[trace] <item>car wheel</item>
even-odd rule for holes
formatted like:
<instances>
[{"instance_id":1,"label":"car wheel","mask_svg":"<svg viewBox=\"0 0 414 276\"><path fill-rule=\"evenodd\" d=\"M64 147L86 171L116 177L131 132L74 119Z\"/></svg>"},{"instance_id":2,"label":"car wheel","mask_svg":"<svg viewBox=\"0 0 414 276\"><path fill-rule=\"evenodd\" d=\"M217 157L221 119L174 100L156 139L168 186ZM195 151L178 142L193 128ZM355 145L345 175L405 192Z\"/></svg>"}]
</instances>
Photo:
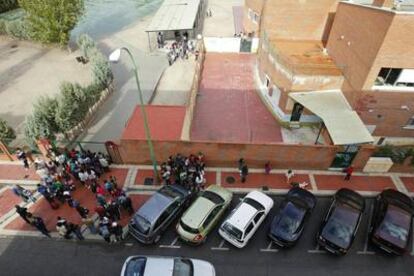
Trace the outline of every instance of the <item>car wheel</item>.
<instances>
[{"instance_id":1,"label":"car wheel","mask_svg":"<svg viewBox=\"0 0 414 276\"><path fill-rule=\"evenodd\" d=\"M158 243L160 241L161 237L159 234L157 237L156 235L156 238L154 240L154 244Z\"/></svg>"}]
</instances>

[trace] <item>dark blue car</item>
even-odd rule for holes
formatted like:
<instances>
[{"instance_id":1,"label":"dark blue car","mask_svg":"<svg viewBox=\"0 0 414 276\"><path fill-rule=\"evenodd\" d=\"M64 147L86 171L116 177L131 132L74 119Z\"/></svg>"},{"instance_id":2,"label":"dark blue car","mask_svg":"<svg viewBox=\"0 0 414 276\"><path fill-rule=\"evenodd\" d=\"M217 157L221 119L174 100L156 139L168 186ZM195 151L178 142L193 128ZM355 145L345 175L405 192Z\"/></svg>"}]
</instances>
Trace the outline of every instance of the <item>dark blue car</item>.
<instances>
[{"instance_id":1,"label":"dark blue car","mask_svg":"<svg viewBox=\"0 0 414 276\"><path fill-rule=\"evenodd\" d=\"M316 204L316 197L310 192L301 188L292 188L288 193L285 199L279 207L278 213L274 217L270 228L269 237L273 242L281 247L289 247L294 245L300 237L303 231L305 223L310 215Z\"/></svg>"}]
</instances>

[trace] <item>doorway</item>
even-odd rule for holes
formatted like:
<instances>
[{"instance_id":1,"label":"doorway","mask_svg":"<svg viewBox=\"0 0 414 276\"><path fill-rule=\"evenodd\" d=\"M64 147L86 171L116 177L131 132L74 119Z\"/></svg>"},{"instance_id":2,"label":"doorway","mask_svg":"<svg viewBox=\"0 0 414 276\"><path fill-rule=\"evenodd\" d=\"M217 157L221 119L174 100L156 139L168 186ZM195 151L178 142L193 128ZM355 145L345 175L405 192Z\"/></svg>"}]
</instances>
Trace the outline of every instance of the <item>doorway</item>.
<instances>
[{"instance_id":1,"label":"doorway","mask_svg":"<svg viewBox=\"0 0 414 276\"><path fill-rule=\"evenodd\" d=\"M293 122L299 122L302 114L303 112L304 106L299 103L295 103L293 107L292 113L290 121Z\"/></svg>"},{"instance_id":2,"label":"doorway","mask_svg":"<svg viewBox=\"0 0 414 276\"><path fill-rule=\"evenodd\" d=\"M339 152L337 152L333 161L330 168L333 169L343 169L349 167L354 159L358 152L360 147L357 145L349 145L345 146L343 151Z\"/></svg>"}]
</instances>

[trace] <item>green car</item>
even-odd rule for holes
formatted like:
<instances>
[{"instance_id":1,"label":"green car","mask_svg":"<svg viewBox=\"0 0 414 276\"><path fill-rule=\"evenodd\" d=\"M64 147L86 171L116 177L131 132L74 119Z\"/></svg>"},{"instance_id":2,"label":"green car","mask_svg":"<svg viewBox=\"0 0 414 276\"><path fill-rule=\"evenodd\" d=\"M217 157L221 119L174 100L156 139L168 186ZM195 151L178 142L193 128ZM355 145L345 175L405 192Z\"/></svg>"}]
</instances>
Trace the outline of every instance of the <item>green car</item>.
<instances>
[{"instance_id":1,"label":"green car","mask_svg":"<svg viewBox=\"0 0 414 276\"><path fill-rule=\"evenodd\" d=\"M232 199L232 192L217 185L211 185L203 192L201 194L183 215L178 223L176 228L180 238L187 242L195 244L199 244L205 241L207 235L213 228L219 220L228 206L229 206Z\"/></svg>"}]
</instances>

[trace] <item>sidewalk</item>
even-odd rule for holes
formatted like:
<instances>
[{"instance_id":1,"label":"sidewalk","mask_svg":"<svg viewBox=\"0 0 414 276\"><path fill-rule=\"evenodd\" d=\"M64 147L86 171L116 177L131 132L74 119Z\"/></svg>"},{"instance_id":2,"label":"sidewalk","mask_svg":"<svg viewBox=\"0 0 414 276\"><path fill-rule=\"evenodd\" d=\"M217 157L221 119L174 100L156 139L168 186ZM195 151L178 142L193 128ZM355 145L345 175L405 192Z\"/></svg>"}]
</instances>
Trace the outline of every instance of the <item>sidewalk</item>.
<instances>
[{"instance_id":1,"label":"sidewalk","mask_svg":"<svg viewBox=\"0 0 414 276\"><path fill-rule=\"evenodd\" d=\"M3 186L0 190L0 235L18 235L41 236L37 231L23 221L14 211L14 205L19 204L28 208L30 212L41 216L50 230L55 232L56 217L61 216L75 223L80 223L80 217L75 210L65 204L56 210L52 210L46 201L38 194L36 203L24 203L11 192L11 185L17 183L35 191L36 184L39 180L35 173L31 171L28 178L24 178L26 173L21 164L17 162L0 162L0 182ZM325 196L332 195L341 187L351 188L366 196L374 196L384 189L392 188L408 194L414 197L414 174L390 173L378 174L354 173L349 181L343 181L344 174L340 172L328 171L317 171L295 170L295 174L291 181L309 183L307 188L315 194ZM236 193L244 193L257 189L261 189L270 194L285 194L290 187L285 178L285 170L273 170L267 176L262 169L251 169L246 182L241 184L237 168L206 168L206 175L207 185L217 184L230 189ZM111 175L116 176L120 185L128 189L128 194L131 198L135 209L139 208L160 185L154 185L148 186L144 185L145 178L151 178L153 174L152 167L144 165L139 166L127 165L113 165L109 173L103 176L102 180ZM78 189L73 194L76 199L80 201L81 205L87 207L92 213L96 205L96 200L90 191L78 185ZM86 229L84 233L87 239L102 240L99 235L90 235ZM122 213L121 225L126 226L129 220L129 215ZM52 233L52 237L58 237L57 233Z\"/></svg>"}]
</instances>

